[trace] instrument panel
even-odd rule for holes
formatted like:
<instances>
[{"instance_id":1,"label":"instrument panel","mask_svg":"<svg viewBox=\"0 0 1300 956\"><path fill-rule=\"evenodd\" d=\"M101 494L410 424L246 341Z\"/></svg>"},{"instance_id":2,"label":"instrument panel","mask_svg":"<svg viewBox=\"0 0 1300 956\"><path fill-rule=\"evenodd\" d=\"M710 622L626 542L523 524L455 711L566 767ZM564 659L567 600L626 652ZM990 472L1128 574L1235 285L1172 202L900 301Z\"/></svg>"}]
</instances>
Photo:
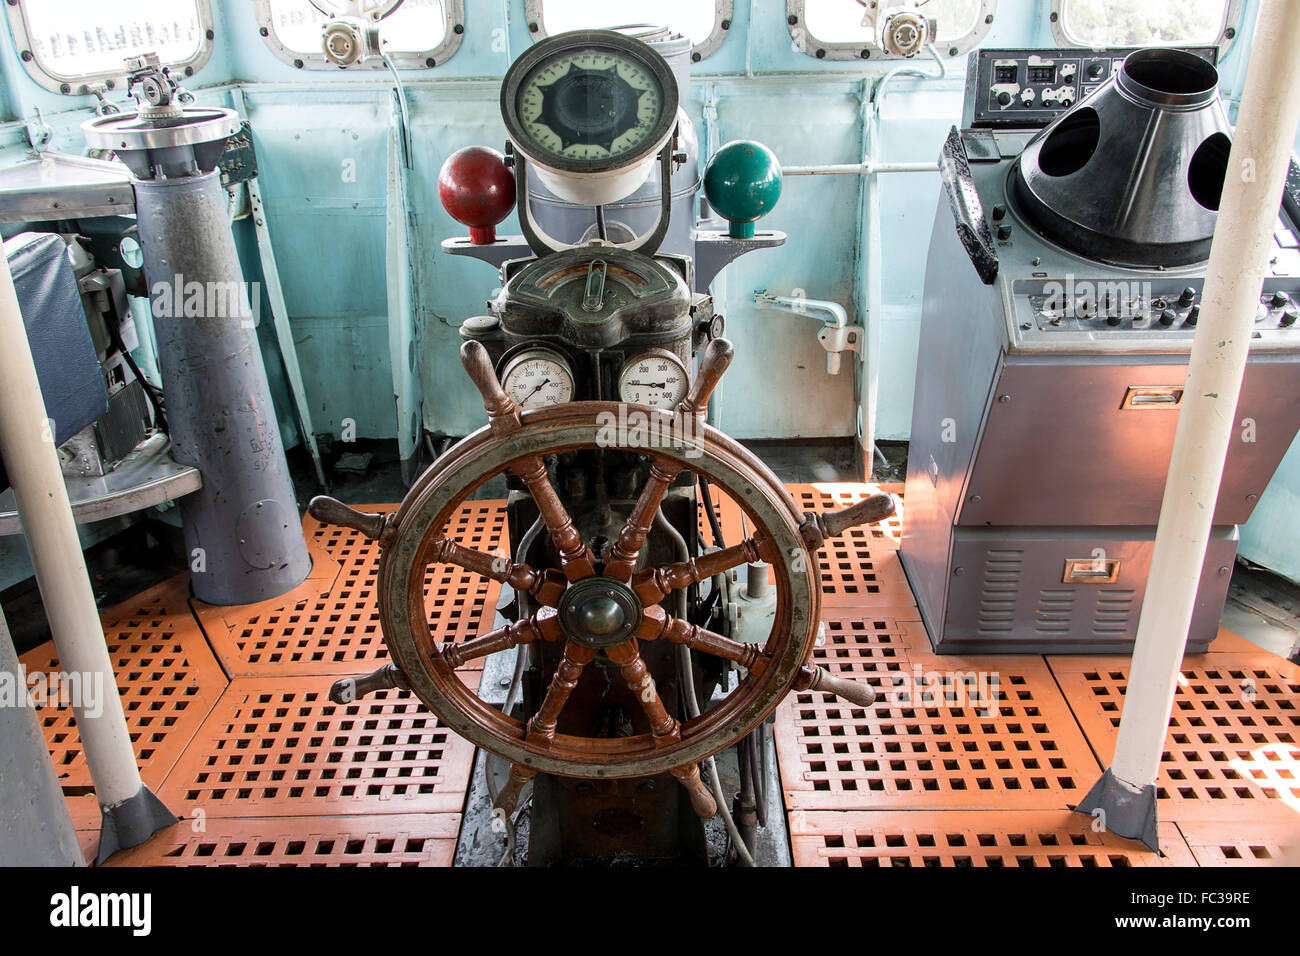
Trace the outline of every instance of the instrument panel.
<instances>
[{"instance_id":1,"label":"instrument panel","mask_svg":"<svg viewBox=\"0 0 1300 956\"><path fill-rule=\"evenodd\" d=\"M1046 48L1042 49L982 49L968 61L967 96L963 127L1000 127L1035 128L1047 125L1061 113L1089 95L1117 72L1131 49ZM1185 49L1217 64L1218 48L1211 46Z\"/></svg>"}]
</instances>

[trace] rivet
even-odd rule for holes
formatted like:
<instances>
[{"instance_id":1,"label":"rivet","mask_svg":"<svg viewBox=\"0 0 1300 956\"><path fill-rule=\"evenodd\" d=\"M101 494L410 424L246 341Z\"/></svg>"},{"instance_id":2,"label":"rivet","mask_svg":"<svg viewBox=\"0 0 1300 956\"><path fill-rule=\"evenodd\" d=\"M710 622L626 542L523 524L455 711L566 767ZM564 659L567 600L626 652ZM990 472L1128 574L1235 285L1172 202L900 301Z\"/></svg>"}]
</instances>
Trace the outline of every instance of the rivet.
<instances>
[{"instance_id":1,"label":"rivet","mask_svg":"<svg viewBox=\"0 0 1300 956\"><path fill-rule=\"evenodd\" d=\"M953 572L955 576L962 576L964 573L964 567L956 567Z\"/></svg>"}]
</instances>

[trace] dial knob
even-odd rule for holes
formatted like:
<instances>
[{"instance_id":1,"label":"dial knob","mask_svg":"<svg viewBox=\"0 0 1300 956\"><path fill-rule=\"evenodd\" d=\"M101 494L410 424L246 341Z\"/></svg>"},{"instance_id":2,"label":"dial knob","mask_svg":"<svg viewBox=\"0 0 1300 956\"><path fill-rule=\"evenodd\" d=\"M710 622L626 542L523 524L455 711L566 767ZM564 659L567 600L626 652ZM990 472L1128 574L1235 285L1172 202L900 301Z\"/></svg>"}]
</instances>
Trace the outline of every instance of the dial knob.
<instances>
[{"instance_id":1,"label":"dial knob","mask_svg":"<svg viewBox=\"0 0 1300 956\"><path fill-rule=\"evenodd\" d=\"M1192 306L1187 315L1184 323L1188 326L1195 327L1197 324L1199 319L1200 305L1198 304Z\"/></svg>"},{"instance_id":2,"label":"dial knob","mask_svg":"<svg viewBox=\"0 0 1300 956\"><path fill-rule=\"evenodd\" d=\"M1010 105L1013 99L1012 94L1005 89L997 94L996 98L999 105L1004 106L1004 107Z\"/></svg>"},{"instance_id":3,"label":"dial knob","mask_svg":"<svg viewBox=\"0 0 1300 956\"><path fill-rule=\"evenodd\" d=\"M1100 61L1095 61L1089 65L1087 70L1088 76L1092 79L1099 79L1105 75L1106 69L1105 63Z\"/></svg>"},{"instance_id":4,"label":"dial knob","mask_svg":"<svg viewBox=\"0 0 1300 956\"><path fill-rule=\"evenodd\" d=\"M1024 88L1020 94L1020 98L1023 104L1028 107L1035 101L1035 91L1031 88Z\"/></svg>"},{"instance_id":5,"label":"dial knob","mask_svg":"<svg viewBox=\"0 0 1300 956\"><path fill-rule=\"evenodd\" d=\"M1300 309L1293 304L1287 306L1283 311L1280 321L1281 326L1286 327L1291 327L1295 325L1300 316Z\"/></svg>"},{"instance_id":6,"label":"dial knob","mask_svg":"<svg viewBox=\"0 0 1300 956\"><path fill-rule=\"evenodd\" d=\"M1271 308L1275 310L1285 308L1290 302L1290 296L1285 291L1279 290L1273 293L1269 301Z\"/></svg>"},{"instance_id":7,"label":"dial knob","mask_svg":"<svg viewBox=\"0 0 1300 956\"><path fill-rule=\"evenodd\" d=\"M1120 325L1122 321L1122 317L1118 314L1108 314L1105 319L1107 326L1116 327Z\"/></svg>"},{"instance_id":8,"label":"dial knob","mask_svg":"<svg viewBox=\"0 0 1300 956\"><path fill-rule=\"evenodd\" d=\"M1003 223L998 227L997 234L997 239L1004 241L1010 240L1012 233L1012 226L1007 223Z\"/></svg>"},{"instance_id":9,"label":"dial knob","mask_svg":"<svg viewBox=\"0 0 1300 956\"><path fill-rule=\"evenodd\" d=\"M1060 98L1060 105L1065 108L1068 108L1073 105L1074 101L1073 97L1067 94Z\"/></svg>"},{"instance_id":10,"label":"dial knob","mask_svg":"<svg viewBox=\"0 0 1300 956\"><path fill-rule=\"evenodd\" d=\"M1179 317L1173 309L1167 308L1161 311L1158 320L1160 325L1167 328L1175 325Z\"/></svg>"},{"instance_id":11,"label":"dial knob","mask_svg":"<svg viewBox=\"0 0 1300 956\"><path fill-rule=\"evenodd\" d=\"M1195 300L1196 294L1195 288L1191 287L1187 287L1181 293L1178 300L1178 304L1185 308L1191 306Z\"/></svg>"}]
</instances>

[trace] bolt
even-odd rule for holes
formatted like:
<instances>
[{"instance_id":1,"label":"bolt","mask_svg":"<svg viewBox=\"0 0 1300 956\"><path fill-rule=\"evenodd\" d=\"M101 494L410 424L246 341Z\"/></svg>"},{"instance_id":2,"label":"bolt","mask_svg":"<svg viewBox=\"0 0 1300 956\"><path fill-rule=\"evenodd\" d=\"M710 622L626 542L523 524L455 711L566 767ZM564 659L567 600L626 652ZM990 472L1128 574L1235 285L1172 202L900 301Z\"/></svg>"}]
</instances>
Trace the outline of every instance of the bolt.
<instances>
[{"instance_id":1,"label":"bolt","mask_svg":"<svg viewBox=\"0 0 1300 956\"><path fill-rule=\"evenodd\" d=\"M1003 404L1007 403L1011 401L1011 396L1005 393L998 396L998 401Z\"/></svg>"},{"instance_id":2,"label":"bolt","mask_svg":"<svg viewBox=\"0 0 1300 956\"><path fill-rule=\"evenodd\" d=\"M463 24L458 23L454 26L453 30L458 36L464 33L465 28Z\"/></svg>"},{"instance_id":3,"label":"bolt","mask_svg":"<svg viewBox=\"0 0 1300 956\"><path fill-rule=\"evenodd\" d=\"M266 37L269 35L269 29L266 27L262 27L258 29L261 36Z\"/></svg>"},{"instance_id":4,"label":"bolt","mask_svg":"<svg viewBox=\"0 0 1300 956\"><path fill-rule=\"evenodd\" d=\"M963 567L956 567L953 572L955 576L961 576L965 573Z\"/></svg>"},{"instance_id":5,"label":"bolt","mask_svg":"<svg viewBox=\"0 0 1300 956\"><path fill-rule=\"evenodd\" d=\"M798 17L795 15L790 15L786 18L789 25L796 25L798 22Z\"/></svg>"},{"instance_id":6,"label":"bolt","mask_svg":"<svg viewBox=\"0 0 1300 956\"><path fill-rule=\"evenodd\" d=\"M539 24L535 22L531 22L527 25L530 32L535 33L539 32Z\"/></svg>"}]
</instances>

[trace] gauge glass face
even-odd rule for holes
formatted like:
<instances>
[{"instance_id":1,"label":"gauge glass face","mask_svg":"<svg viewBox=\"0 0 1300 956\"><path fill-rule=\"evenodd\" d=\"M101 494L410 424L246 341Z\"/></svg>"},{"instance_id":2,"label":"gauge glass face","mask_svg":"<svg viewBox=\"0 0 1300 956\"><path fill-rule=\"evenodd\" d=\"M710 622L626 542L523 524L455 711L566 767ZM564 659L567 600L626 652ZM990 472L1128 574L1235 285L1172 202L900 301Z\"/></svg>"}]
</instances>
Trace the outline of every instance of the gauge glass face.
<instances>
[{"instance_id":1,"label":"gauge glass face","mask_svg":"<svg viewBox=\"0 0 1300 956\"><path fill-rule=\"evenodd\" d=\"M536 408L562 404L572 400L574 389L573 377L567 363L556 353L543 350L529 350L518 355L509 362L502 380L503 390L522 408Z\"/></svg>"},{"instance_id":2,"label":"gauge glass face","mask_svg":"<svg viewBox=\"0 0 1300 956\"><path fill-rule=\"evenodd\" d=\"M627 361L620 372L619 381L619 393L622 401L662 409L673 409L686 395L689 383L689 376L684 366L676 356L666 352L646 352Z\"/></svg>"},{"instance_id":3,"label":"gauge glass face","mask_svg":"<svg viewBox=\"0 0 1300 956\"><path fill-rule=\"evenodd\" d=\"M612 49L589 48L559 52L537 65L522 82L517 93L517 111L522 128L538 158L596 167L634 158L658 144L650 142L665 108L664 93L659 80L647 66L628 54Z\"/></svg>"}]
</instances>

